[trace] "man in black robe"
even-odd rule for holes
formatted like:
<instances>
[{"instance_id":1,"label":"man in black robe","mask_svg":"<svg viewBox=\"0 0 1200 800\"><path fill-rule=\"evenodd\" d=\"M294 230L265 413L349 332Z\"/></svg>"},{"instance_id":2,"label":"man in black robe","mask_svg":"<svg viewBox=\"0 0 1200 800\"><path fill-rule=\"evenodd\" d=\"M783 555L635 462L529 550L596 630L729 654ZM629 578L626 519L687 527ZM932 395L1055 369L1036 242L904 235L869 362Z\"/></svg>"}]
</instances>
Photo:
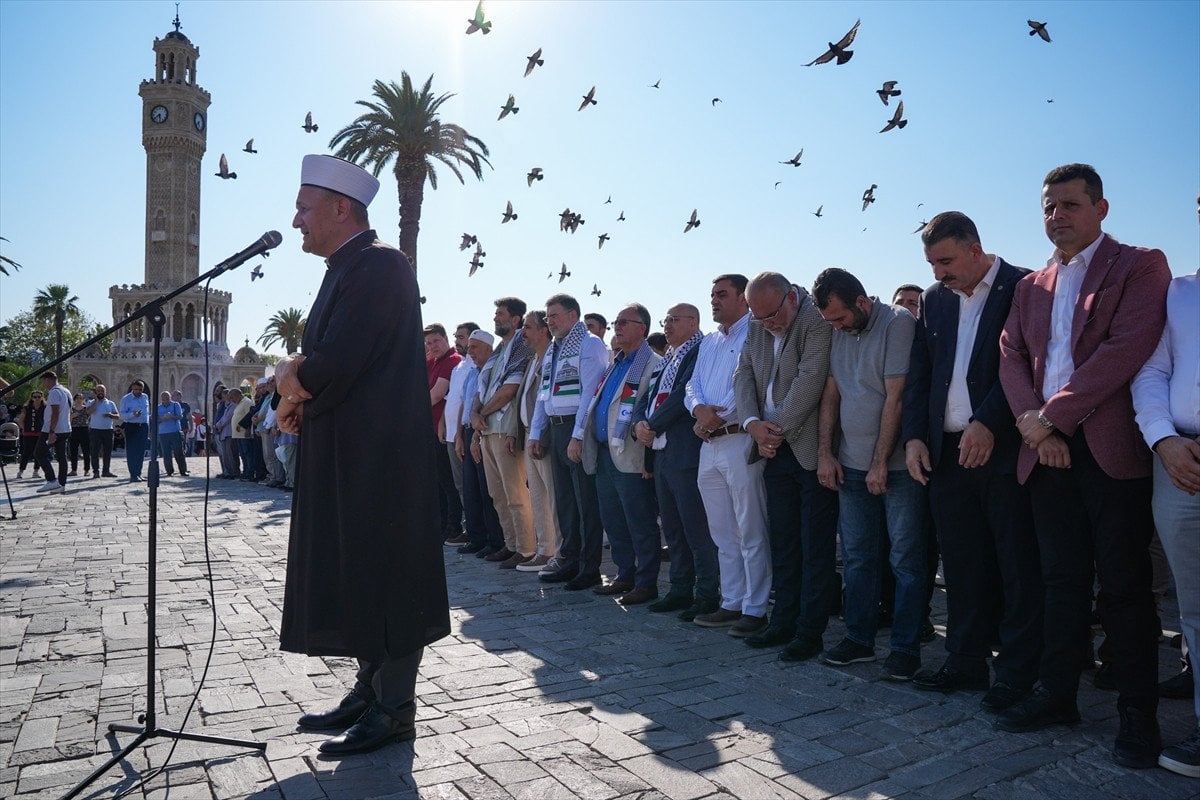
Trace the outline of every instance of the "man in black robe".
<instances>
[{"instance_id":1,"label":"man in black robe","mask_svg":"<svg viewBox=\"0 0 1200 800\"><path fill-rule=\"evenodd\" d=\"M345 730L319 747L324 754L340 755L371 751L390 742L415 738L415 683L423 647L450 633L437 492L434 434L426 384L419 293L413 267L401 252L381 242L369 225L366 208L378 189L378 181L361 168L331 156L305 156L293 227L302 231L304 251L326 258L327 272L307 319L300 356L282 360L276 367L279 428L300 435L281 632L281 649L316 656L355 656L359 665L355 686L333 710L301 716L301 728Z\"/></svg>"}]
</instances>

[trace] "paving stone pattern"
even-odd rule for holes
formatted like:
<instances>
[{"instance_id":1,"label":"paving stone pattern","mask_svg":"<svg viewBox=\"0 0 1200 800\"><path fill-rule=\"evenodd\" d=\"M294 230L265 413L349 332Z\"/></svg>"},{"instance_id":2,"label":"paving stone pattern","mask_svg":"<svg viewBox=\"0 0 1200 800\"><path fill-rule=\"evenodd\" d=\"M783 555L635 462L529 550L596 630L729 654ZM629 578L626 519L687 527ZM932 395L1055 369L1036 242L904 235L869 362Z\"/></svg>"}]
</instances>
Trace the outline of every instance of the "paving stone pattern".
<instances>
[{"instance_id":1,"label":"paving stone pattern","mask_svg":"<svg viewBox=\"0 0 1200 800\"><path fill-rule=\"evenodd\" d=\"M881 680L879 663L836 669L815 662L783 665L774 650L756 651L727 635L594 596L538 583L534 574L508 571L446 549L454 634L426 649L419 684L418 740L338 761L317 756L322 735L297 730L296 716L338 698L353 679L353 661L281 653L277 645L291 496L255 485L213 480L206 537L203 522L203 459L192 459L192 478L165 478L160 493L156 700L159 727L180 727L206 664L212 621L204 543L211 552L217 615L215 650L186 731L268 742L265 753L209 744L153 739L90 786L84 797L112 797L170 758L168 769L131 795L144 798L291 800L406 798L554 800L703 800L848 797L1010 800L1196 798L1200 785L1164 770L1128 771L1113 764L1108 754L1117 725L1114 695L1082 683L1082 725L1023 735L997 733L973 694L944 697ZM19 519L0 521L0 798L58 798L133 738L106 730L109 723L133 724L145 707L146 486L112 479L71 482L67 495L35 495L36 481L17 481L9 468ZM1159 713L1167 741L1177 741L1193 726L1189 701L1164 700ZM935 598L939 639L922 649L925 665L937 666L943 657L944 595ZM1164 678L1177 668L1178 652L1162 645L1160 670ZM836 643L845 629L835 617L825 638ZM878 642L881 658L887 647L886 630Z\"/></svg>"}]
</instances>

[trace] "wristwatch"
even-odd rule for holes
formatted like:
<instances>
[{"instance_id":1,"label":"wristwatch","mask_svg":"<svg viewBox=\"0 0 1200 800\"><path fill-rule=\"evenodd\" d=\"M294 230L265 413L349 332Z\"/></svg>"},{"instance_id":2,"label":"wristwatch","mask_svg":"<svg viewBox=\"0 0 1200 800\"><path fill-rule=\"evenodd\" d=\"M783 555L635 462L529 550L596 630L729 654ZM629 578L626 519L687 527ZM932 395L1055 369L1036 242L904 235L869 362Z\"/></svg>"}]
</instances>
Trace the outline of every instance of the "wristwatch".
<instances>
[{"instance_id":1,"label":"wristwatch","mask_svg":"<svg viewBox=\"0 0 1200 800\"><path fill-rule=\"evenodd\" d=\"M1049 430L1053 430L1055 427L1053 423L1047 418L1045 416L1041 410L1039 410L1036 418L1039 425L1043 428Z\"/></svg>"}]
</instances>

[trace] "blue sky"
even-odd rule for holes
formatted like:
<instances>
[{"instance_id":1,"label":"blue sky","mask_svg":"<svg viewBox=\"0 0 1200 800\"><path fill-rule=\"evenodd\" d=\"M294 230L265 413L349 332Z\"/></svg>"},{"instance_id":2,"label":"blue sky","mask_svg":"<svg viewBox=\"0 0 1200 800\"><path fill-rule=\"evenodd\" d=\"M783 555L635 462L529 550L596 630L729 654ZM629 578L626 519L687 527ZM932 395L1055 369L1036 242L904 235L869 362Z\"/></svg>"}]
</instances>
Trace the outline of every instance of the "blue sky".
<instances>
[{"instance_id":1,"label":"blue sky","mask_svg":"<svg viewBox=\"0 0 1200 800\"><path fill-rule=\"evenodd\" d=\"M493 168L462 186L443 168L437 191L426 190L418 255L426 321L490 323L494 298L514 293L536 308L561 287L611 319L624 301L643 301L657 321L674 302L704 303L715 274L776 269L805 286L826 266L841 266L857 273L872 292L889 295L898 283L932 281L914 227L940 210L962 210L977 222L986 248L1022 266L1041 267L1050 251L1038 211L1041 179L1056 164L1082 160L1098 167L1112 208L1105 229L1126 243L1160 247L1178 276L1200 265L1196 204L1200 175L1200 11L1199 3L948 3L490 2L491 35L463 34L475 3L183 2L182 31L199 47L198 82L212 94L202 188L201 269L206 269L275 228L285 241L264 264L266 279L251 284L248 266L219 278L218 287L234 293L229 329L231 345L259 336L269 314L288 305L308 309L324 268L290 227L302 155L328 151L329 137L356 116L375 79L434 78L434 91L454 93L442 115L487 142ZM0 320L26 308L39 287L66 282L93 318L110 322L109 285L142 281L145 174L138 83L153 76L152 41L170 31L174 3L0 2L0 229L3 251L25 268L0 280ZM398 240L395 182L386 173L371 218L384 240ZM909 127L879 134L892 112L873 92L886 80L899 80ZM862 18L849 64L803 67ZM468 255L456 247L463 231L478 235L488 253L483 270L468 279ZM575 235L559 232L557 214L567 205L587 220ZM224 182L212 175L223 151L240 179ZM1027 19L1047 21L1053 43L1028 36ZM540 46L546 64L524 78L525 57ZM521 111L500 121L495 118L510 91ZM573 274L562 286L545 278L564 261ZM863 213L861 192L874 182L877 202ZM310 109L321 130L310 136L299 127ZM525 172L543 166L546 180L527 188ZM592 84L599 105L575 111ZM507 200L520 219L499 224ZM693 207L703 225L682 233ZM780 165L804 147L802 167ZM260 154L240 152L251 136Z\"/></svg>"}]
</instances>

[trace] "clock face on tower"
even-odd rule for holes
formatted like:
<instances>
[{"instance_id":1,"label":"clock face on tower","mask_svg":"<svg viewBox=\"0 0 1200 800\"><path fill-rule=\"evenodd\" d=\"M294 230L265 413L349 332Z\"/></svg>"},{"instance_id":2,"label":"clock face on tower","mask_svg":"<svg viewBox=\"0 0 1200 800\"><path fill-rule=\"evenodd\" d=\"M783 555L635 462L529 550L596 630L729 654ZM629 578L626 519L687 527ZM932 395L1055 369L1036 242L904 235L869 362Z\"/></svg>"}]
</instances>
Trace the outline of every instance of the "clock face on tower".
<instances>
[{"instance_id":1,"label":"clock face on tower","mask_svg":"<svg viewBox=\"0 0 1200 800\"><path fill-rule=\"evenodd\" d=\"M203 131L205 124L205 119L202 113L198 112L194 113L193 121L194 125L197 131Z\"/></svg>"},{"instance_id":2,"label":"clock face on tower","mask_svg":"<svg viewBox=\"0 0 1200 800\"><path fill-rule=\"evenodd\" d=\"M163 105L155 105L150 113L150 117L153 122L160 124L166 121L168 114L168 109Z\"/></svg>"}]
</instances>

